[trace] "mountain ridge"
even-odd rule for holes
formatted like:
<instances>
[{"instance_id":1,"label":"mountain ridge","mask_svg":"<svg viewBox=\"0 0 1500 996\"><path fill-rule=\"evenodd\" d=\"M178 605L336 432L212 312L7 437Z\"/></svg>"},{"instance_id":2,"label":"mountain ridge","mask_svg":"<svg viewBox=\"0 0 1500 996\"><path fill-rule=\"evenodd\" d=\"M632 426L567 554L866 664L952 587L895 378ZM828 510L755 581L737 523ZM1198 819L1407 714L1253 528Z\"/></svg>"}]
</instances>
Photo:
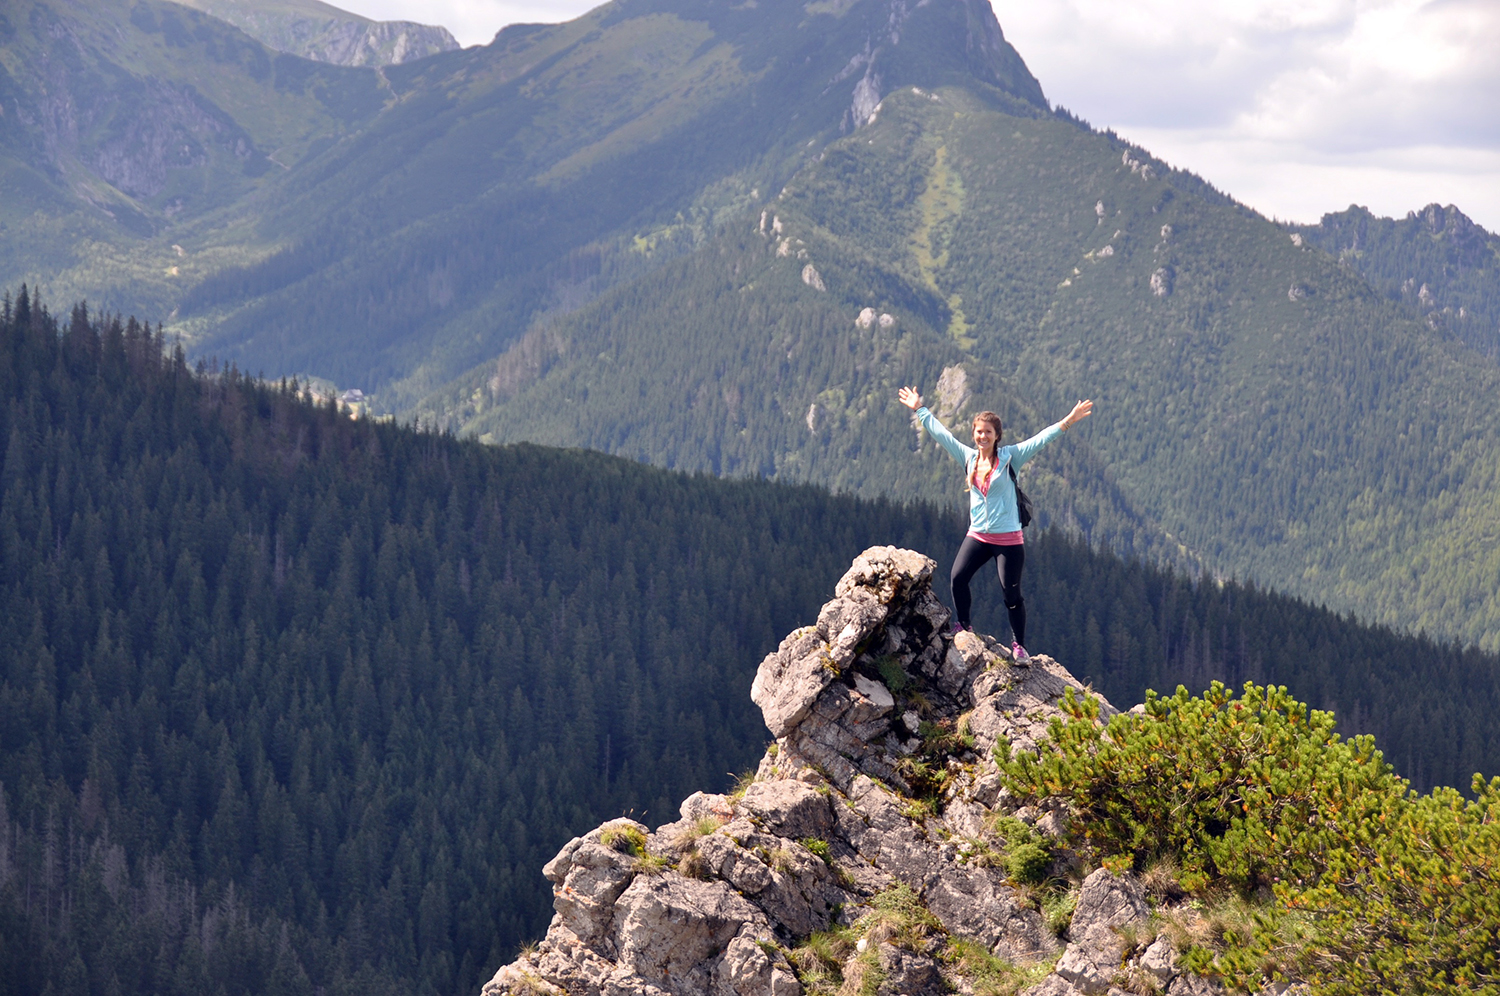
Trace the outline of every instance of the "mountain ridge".
<instances>
[{"instance_id":1,"label":"mountain ridge","mask_svg":"<svg viewBox=\"0 0 1500 996\"><path fill-rule=\"evenodd\" d=\"M207 13L231 24L277 51L337 65L378 67L408 62L462 47L446 28L405 21L376 21L315 0L174 0L182 5Z\"/></svg>"}]
</instances>

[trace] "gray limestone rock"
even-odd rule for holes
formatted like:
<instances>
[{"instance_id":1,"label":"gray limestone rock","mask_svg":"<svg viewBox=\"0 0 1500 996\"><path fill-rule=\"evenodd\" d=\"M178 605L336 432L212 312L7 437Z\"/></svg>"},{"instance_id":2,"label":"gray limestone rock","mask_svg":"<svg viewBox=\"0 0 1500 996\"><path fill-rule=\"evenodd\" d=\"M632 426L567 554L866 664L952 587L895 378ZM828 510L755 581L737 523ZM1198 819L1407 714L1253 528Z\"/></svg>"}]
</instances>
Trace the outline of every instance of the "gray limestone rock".
<instances>
[{"instance_id":1,"label":"gray limestone rock","mask_svg":"<svg viewBox=\"0 0 1500 996\"><path fill-rule=\"evenodd\" d=\"M673 875L641 875L618 897L611 933L618 967L664 990L684 996L709 991L713 980L714 960L747 925L758 926L769 936L769 924L762 913L723 882L704 882Z\"/></svg>"},{"instance_id":2,"label":"gray limestone rock","mask_svg":"<svg viewBox=\"0 0 1500 996\"><path fill-rule=\"evenodd\" d=\"M1039 913L1021 904L998 869L944 865L922 893L929 909L951 934L976 940L997 955L1013 962L1022 962L1047 956L1056 950L1057 942L1047 930Z\"/></svg>"},{"instance_id":3,"label":"gray limestone rock","mask_svg":"<svg viewBox=\"0 0 1500 996\"><path fill-rule=\"evenodd\" d=\"M942 996L947 989L937 962L930 957L904 950L888 942L878 945L878 957L884 978L877 989L878 996Z\"/></svg>"},{"instance_id":4,"label":"gray limestone rock","mask_svg":"<svg viewBox=\"0 0 1500 996\"><path fill-rule=\"evenodd\" d=\"M1076 996L1081 992L1062 976L1054 972L1046 977L1041 983L1022 991L1021 996Z\"/></svg>"},{"instance_id":5,"label":"gray limestone rock","mask_svg":"<svg viewBox=\"0 0 1500 996\"><path fill-rule=\"evenodd\" d=\"M801 996L803 990L790 968L781 957L774 957L754 938L742 934L731 941L715 969L713 992L725 996Z\"/></svg>"},{"instance_id":6,"label":"gray limestone rock","mask_svg":"<svg viewBox=\"0 0 1500 996\"><path fill-rule=\"evenodd\" d=\"M818 696L837 676L838 669L830 654L830 649L815 628L809 627L795 632L786 638L776 652L769 655L761 663L751 688L751 700L761 708L767 725L775 736L783 736L807 715Z\"/></svg>"},{"instance_id":7,"label":"gray limestone rock","mask_svg":"<svg viewBox=\"0 0 1500 996\"><path fill-rule=\"evenodd\" d=\"M825 838L834 825L834 816L827 796L800 782L786 779L753 783L748 787L741 802L742 807L755 819L773 833L783 837L799 840L805 838Z\"/></svg>"},{"instance_id":8,"label":"gray limestone rock","mask_svg":"<svg viewBox=\"0 0 1500 996\"><path fill-rule=\"evenodd\" d=\"M1225 990L1220 986L1202 977L1188 974L1183 974L1178 976L1167 989L1168 996L1224 996Z\"/></svg>"},{"instance_id":9,"label":"gray limestone rock","mask_svg":"<svg viewBox=\"0 0 1500 996\"><path fill-rule=\"evenodd\" d=\"M1140 967L1153 976L1164 985L1172 980L1175 973L1176 952L1168 937L1160 936L1145 951L1139 961Z\"/></svg>"},{"instance_id":10,"label":"gray limestone rock","mask_svg":"<svg viewBox=\"0 0 1500 996\"><path fill-rule=\"evenodd\" d=\"M1096 924L1117 928L1132 923L1144 923L1151 911L1133 875L1118 876L1101 867L1092 873L1083 882L1070 927L1070 936L1077 938L1085 935L1090 928Z\"/></svg>"},{"instance_id":11,"label":"gray limestone rock","mask_svg":"<svg viewBox=\"0 0 1500 996\"><path fill-rule=\"evenodd\" d=\"M1096 995L1105 993L1109 988L1111 976L1102 971L1089 952L1080 944L1074 943L1069 945L1054 967L1054 973L1082 992Z\"/></svg>"},{"instance_id":12,"label":"gray limestone rock","mask_svg":"<svg viewBox=\"0 0 1500 996\"><path fill-rule=\"evenodd\" d=\"M948 635L948 611L931 591L932 560L914 552L879 546L857 557L813 625L792 632L761 664L750 692L778 743L762 760L755 780L739 799L697 792L682 802L679 819L650 834L633 821L614 821L569 842L543 870L553 884L555 917L544 941L491 979L484 996L559 991L575 996L801 995L802 989L782 952L835 922L853 924L878 894L899 884L909 887L941 926L932 943L947 935L971 938L1004 959L1022 963L1053 956L1060 945L999 869L969 864L960 843L990 834L991 811L1007 798L987 750L1001 734L1021 749L1034 745L1067 689L1084 690L1064 668L1044 656L1017 668L997 641L972 634ZM1046 996L1107 992L1126 952L1116 928L1146 915L1135 881L1097 872L1086 880L1059 970L1031 991ZM936 994L964 986L930 950L907 951L874 934L885 996ZM962 716L975 737L973 748L935 748L918 735L921 720L954 730ZM915 800L913 784L931 785L934 771L946 772L943 796ZM1031 822L1061 831L1061 812L1044 806L1029 813ZM617 832L623 827L645 838L646 860ZM897 681L889 661L899 662L906 679Z\"/></svg>"}]
</instances>

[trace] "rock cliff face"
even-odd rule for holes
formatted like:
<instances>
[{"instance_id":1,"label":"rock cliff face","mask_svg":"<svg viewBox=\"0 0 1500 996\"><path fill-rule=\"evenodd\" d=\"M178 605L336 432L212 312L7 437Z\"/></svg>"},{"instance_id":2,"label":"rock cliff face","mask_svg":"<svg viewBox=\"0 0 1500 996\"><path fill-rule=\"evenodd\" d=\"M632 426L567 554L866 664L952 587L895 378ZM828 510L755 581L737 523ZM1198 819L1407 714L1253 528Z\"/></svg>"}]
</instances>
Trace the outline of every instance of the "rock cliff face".
<instances>
[{"instance_id":1,"label":"rock cliff face","mask_svg":"<svg viewBox=\"0 0 1500 996\"><path fill-rule=\"evenodd\" d=\"M930 589L933 561L912 551L877 546L857 557L813 625L792 632L760 666L751 693L776 738L749 784L731 796L697 793L682 803L680 820L652 829L626 818L612 821L568 843L542 871L553 882L556 912L544 941L496 974L482 995L549 993L750 996L800 996L805 992L903 994L974 993L974 955L1037 995L1162 990L1174 995L1214 991L1203 980L1177 973L1171 940L1147 935L1148 905L1136 880L1100 869L1082 878L1071 917L1044 918L1031 891L1012 885L991 847L1001 815L1040 834L1057 833L1066 814L1017 808L1004 797L990 749L1002 734L1018 749L1033 748L1066 690L1084 691L1064 667L1041 655L1021 664L989 637L947 633L949 614Z\"/></svg>"},{"instance_id":2,"label":"rock cliff face","mask_svg":"<svg viewBox=\"0 0 1500 996\"><path fill-rule=\"evenodd\" d=\"M461 47L446 28L402 21L374 22L321 3L283 4L270 5L244 0L183 0L184 4L224 20L271 48L308 59L340 65L376 67L399 64Z\"/></svg>"}]
</instances>

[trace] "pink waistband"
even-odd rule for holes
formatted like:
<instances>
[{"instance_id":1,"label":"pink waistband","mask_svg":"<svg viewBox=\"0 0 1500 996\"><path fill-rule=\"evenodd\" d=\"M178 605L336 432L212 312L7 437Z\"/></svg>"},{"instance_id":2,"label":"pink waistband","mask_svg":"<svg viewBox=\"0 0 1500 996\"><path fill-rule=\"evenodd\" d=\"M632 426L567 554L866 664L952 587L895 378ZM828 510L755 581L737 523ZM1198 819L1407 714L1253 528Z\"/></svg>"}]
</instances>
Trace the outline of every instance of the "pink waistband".
<instances>
[{"instance_id":1,"label":"pink waistband","mask_svg":"<svg viewBox=\"0 0 1500 996\"><path fill-rule=\"evenodd\" d=\"M981 533L970 530L967 535L987 544L1005 546L1024 545L1024 539L1022 531L1018 530L1004 533Z\"/></svg>"}]
</instances>

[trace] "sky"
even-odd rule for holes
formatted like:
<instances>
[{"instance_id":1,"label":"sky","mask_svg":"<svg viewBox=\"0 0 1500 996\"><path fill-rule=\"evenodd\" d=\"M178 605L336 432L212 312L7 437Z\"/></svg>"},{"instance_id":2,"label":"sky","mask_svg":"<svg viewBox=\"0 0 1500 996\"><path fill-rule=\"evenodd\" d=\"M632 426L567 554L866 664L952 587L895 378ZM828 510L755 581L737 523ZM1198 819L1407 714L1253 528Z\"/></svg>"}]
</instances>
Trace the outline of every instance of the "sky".
<instances>
[{"instance_id":1,"label":"sky","mask_svg":"<svg viewBox=\"0 0 1500 996\"><path fill-rule=\"evenodd\" d=\"M1019 51L1051 100L1100 128L1112 129L1171 165L1190 170L1271 218L1305 222L1358 203L1381 215L1400 217L1433 202L1455 205L1490 231L1500 231L1500 4L1498 0L991 0L1007 38ZM506 23L567 21L596 5L588 0L337 0L337 5L369 17L443 24L465 45L485 44Z\"/></svg>"}]
</instances>

